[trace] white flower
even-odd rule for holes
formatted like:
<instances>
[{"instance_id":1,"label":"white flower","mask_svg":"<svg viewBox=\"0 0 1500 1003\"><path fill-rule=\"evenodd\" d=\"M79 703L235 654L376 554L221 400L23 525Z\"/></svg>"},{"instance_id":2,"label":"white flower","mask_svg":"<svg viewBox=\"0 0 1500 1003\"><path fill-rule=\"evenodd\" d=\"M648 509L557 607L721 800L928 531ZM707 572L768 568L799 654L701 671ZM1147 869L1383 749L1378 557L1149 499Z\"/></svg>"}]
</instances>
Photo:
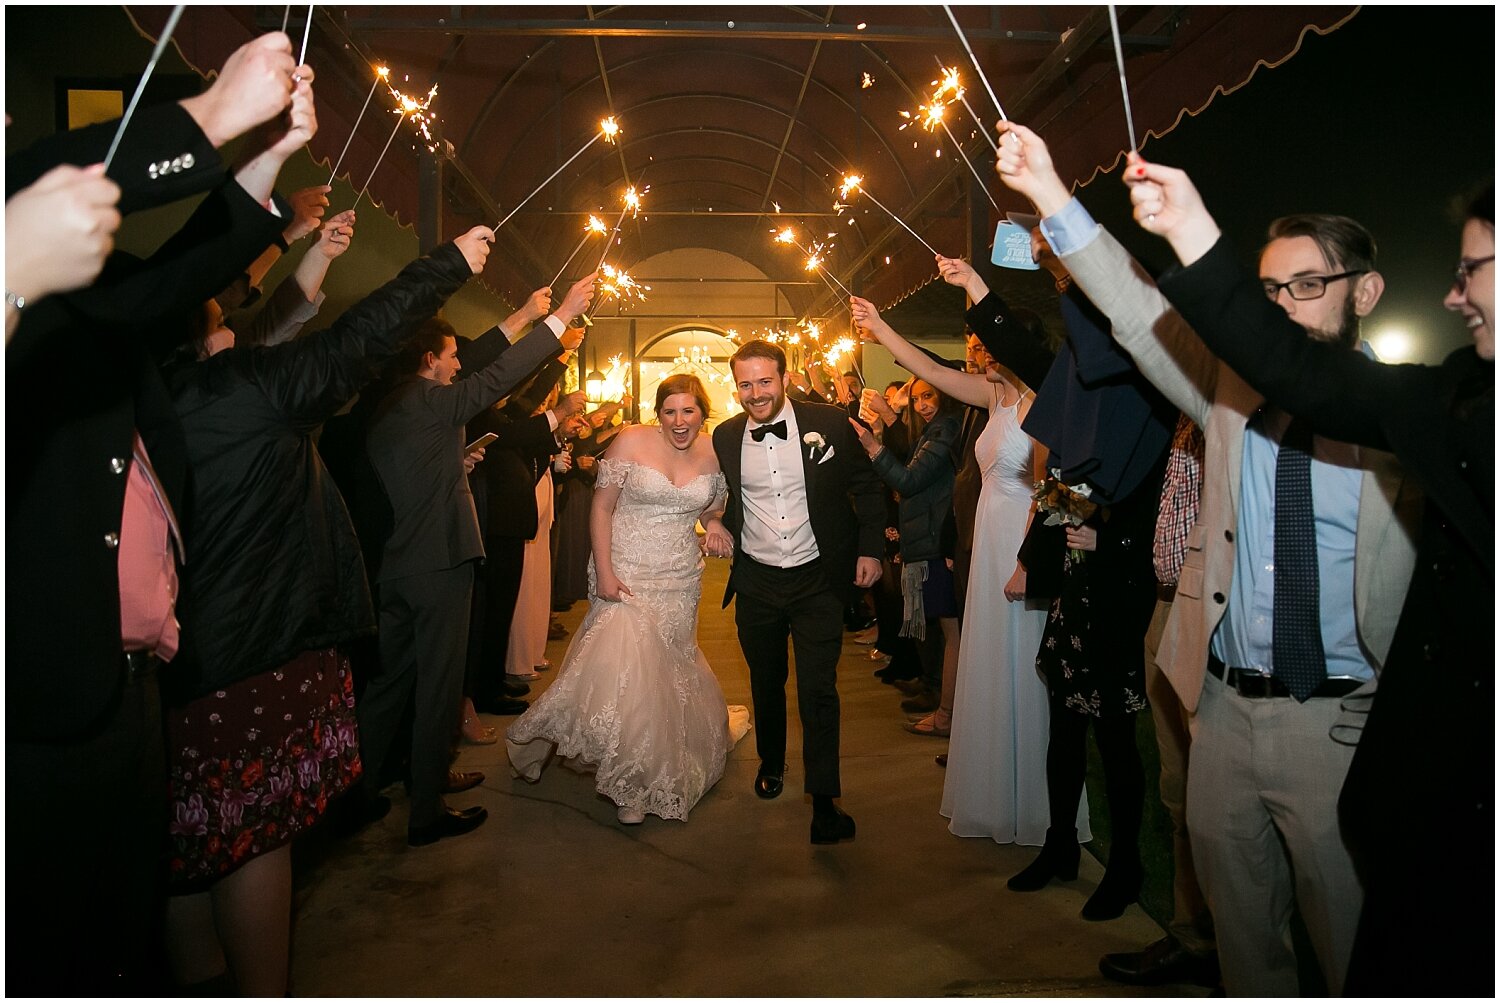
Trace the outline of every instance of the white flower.
<instances>
[{"instance_id":1,"label":"white flower","mask_svg":"<svg viewBox=\"0 0 1500 1003\"><path fill-rule=\"evenodd\" d=\"M826 441L820 433L815 431L806 433L803 437L803 442L814 448L820 449L826 447Z\"/></svg>"}]
</instances>

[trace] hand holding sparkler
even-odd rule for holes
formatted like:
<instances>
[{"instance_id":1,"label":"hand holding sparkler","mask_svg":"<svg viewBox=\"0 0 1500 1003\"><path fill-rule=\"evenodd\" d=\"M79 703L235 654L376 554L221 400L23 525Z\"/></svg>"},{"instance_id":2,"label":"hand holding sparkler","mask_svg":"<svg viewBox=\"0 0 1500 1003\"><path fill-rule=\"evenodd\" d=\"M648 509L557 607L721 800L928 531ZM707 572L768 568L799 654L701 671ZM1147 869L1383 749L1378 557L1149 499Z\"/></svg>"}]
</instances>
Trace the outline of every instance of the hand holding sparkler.
<instances>
[{"instance_id":1,"label":"hand holding sparkler","mask_svg":"<svg viewBox=\"0 0 1500 1003\"><path fill-rule=\"evenodd\" d=\"M1061 210L1071 199L1069 191L1057 173L1045 142L1029 128L1009 121L997 124L997 131L1002 135L1010 134L1017 142L1004 144L997 154L996 169L1005 185L1030 199L1042 216L1050 216Z\"/></svg>"},{"instance_id":2,"label":"hand holding sparkler","mask_svg":"<svg viewBox=\"0 0 1500 1003\"><path fill-rule=\"evenodd\" d=\"M305 79L299 81L293 91L291 108L286 115L265 124L245 147L241 164L235 170L235 179L251 198L263 204L271 197L277 175L285 161L295 152L301 149L316 132L317 124L311 81L312 75L310 70Z\"/></svg>"},{"instance_id":3,"label":"hand holding sparkler","mask_svg":"<svg viewBox=\"0 0 1500 1003\"><path fill-rule=\"evenodd\" d=\"M948 284L964 289L971 302L978 303L986 297L990 291L987 285L970 263L959 258L950 258L940 255L936 259L940 277Z\"/></svg>"},{"instance_id":4,"label":"hand holding sparkler","mask_svg":"<svg viewBox=\"0 0 1500 1003\"><path fill-rule=\"evenodd\" d=\"M240 47L228 58L211 86L201 94L180 102L214 147L219 147L287 109L293 90L292 74L297 68L291 54L291 43L285 34L273 32L259 37Z\"/></svg>"},{"instance_id":5,"label":"hand holding sparkler","mask_svg":"<svg viewBox=\"0 0 1500 1003\"><path fill-rule=\"evenodd\" d=\"M598 276L598 272L592 272L571 286L559 307L552 314L566 326L571 325L574 319L582 315L593 298L595 281Z\"/></svg>"},{"instance_id":6,"label":"hand holding sparkler","mask_svg":"<svg viewBox=\"0 0 1500 1003\"><path fill-rule=\"evenodd\" d=\"M331 189L326 184L302 189L291 194L288 198L294 213L293 220L282 233L282 238L289 244L318 229L329 204L328 193Z\"/></svg>"},{"instance_id":7,"label":"hand holding sparkler","mask_svg":"<svg viewBox=\"0 0 1500 1003\"><path fill-rule=\"evenodd\" d=\"M346 210L328 220L319 230L313 244L313 249L322 254L330 261L343 254L351 245L357 214L352 210Z\"/></svg>"},{"instance_id":8,"label":"hand holding sparkler","mask_svg":"<svg viewBox=\"0 0 1500 1003\"><path fill-rule=\"evenodd\" d=\"M856 331L863 341L884 342L882 335L891 330L871 301L858 297L851 297L850 303L852 320Z\"/></svg>"},{"instance_id":9,"label":"hand holding sparkler","mask_svg":"<svg viewBox=\"0 0 1500 1003\"><path fill-rule=\"evenodd\" d=\"M1220 230L1188 175L1182 170L1146 162L1136 154L1131 154L1124 179L1129 188L1135 218L1142 228L1167 239L1183 265L1191 265L1211 249L1221 236Z\"/></svg>"},{"instance_id":10,"label":"hand holding sparkler","mask_svg":"<svg viewBox=\"0 0 1500 1003\"><path fill-rule=\"evenodd\" d=\"M530 294L517 312L516 317L518 324L526 326L541 320L550 311L552 290L550 286L537 289Z\"/></svg>"},{"instance_id":11,"label":"hand holding sparkler","mask_svg":"<svg viewBox=\"0 0 1500 1003\"><path fill-rule=\"evenodd\" d=\"M478 274L482 272L490 252L494 237L487 227L477 226L454 240L455 245L463 255L473 274Z\"/></svg>"}]
</instances>

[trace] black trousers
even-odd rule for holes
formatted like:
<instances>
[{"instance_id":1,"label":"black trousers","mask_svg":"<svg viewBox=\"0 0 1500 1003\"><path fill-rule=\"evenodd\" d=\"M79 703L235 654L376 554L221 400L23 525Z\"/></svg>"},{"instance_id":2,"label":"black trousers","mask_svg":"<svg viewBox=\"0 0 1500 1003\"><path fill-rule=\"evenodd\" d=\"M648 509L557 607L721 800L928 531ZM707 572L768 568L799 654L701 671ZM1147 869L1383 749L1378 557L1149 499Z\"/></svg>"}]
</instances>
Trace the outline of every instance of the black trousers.
<instances>
[{"instance_id":1,"label":"black trousers","mask_svg":"<svg viewBox=\"0 0 1500 1003\"><path fill-rule=\"evenodd\" d=\"M6 994L12 996L156 996L164 990L161 938L164 914L168 813L163 721L155 670L123 685L118 703L93 735L59 743L6 742Z\"/></svg>"},{"instance_id":2,"label":"black trousers","mask_svg":"<svg viewBox=\"0 0 1500 1003\"><path fill-rule=\"evenodd\" d=\"M377 784L392 751L407 704L414 703L409 826L423 826L435 822L443 809L442 789L446 783L453 731L457 728L462 694L474 561L450 569L405 577L381 583L380 633L381 672L371 679L357 710L365 775Z\"/></svg>"},{"instance_id":3,"label":"black trousers","mask_svg":"<svg viewBox=\"0 0 1500 1003\"><path fill-rule=\"evenodd\" d=\"M789 673L788 637L796 660L797 701L803 732L804 791L813 795L840 796L839 761L839 700L836 688L836 668L842 648L844 600L834 591L819 560L790 570L767 566L740 554L735 558L736 624L741 647L749 667L758 751L762 763L773 770L785 766L787 728L786 685Z\"/></svg>"},{"instance_id":4,"label":"black trousers","mask_svg":"<svg viewBox=\"0 0 1500 1003\"><path fill-rule=\"evenodd\" d=\"M471 610L464 691L481 710L503 695L503 683L509 639L522 579L526 540L518 537L487 536L484 541L487 558L476 570Z\"/></svg>"}]
</instances>

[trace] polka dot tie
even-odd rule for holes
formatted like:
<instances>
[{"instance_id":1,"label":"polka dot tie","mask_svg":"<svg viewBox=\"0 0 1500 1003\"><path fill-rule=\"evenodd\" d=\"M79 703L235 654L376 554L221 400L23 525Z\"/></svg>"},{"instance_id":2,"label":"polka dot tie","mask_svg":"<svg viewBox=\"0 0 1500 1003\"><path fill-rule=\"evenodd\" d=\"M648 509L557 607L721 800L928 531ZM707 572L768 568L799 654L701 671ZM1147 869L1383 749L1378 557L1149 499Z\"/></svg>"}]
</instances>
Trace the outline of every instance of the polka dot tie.
<instances>
[{"instance_id":1,"label":"polka dot tie","mask_svg":"<svg viewBox=\"0 0 1500 1003\"><path fill-rule=\"evenodd\" d=\"M1294 418L1283 436L1278 455L1275 485L1273 634L1273 674L1300 703L1307 700L1326 678L1326 665L1320 628L1319 569L1310 474L1312 439L1310 428Z\"/></svg>"}]
</instances>

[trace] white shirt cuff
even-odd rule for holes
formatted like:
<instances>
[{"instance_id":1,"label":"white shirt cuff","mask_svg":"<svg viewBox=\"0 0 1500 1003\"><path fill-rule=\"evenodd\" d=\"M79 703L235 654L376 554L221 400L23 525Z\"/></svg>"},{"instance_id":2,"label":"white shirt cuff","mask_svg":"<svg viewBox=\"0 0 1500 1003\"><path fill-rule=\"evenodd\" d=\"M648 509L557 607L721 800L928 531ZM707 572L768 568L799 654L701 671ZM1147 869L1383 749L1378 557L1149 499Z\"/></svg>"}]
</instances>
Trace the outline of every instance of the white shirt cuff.
<instances>
[{"instance_id":1,"label":"white shirt cuff","mask_svg":"<svg viewBox=\"0 0 1500 1003\"><path fill-rule=\"evenodd\" d=\"M559 340L566 329L567 325L563 322L554 314L546 317L544 321L554 334Z\"/></svg>"}]
</instances>

